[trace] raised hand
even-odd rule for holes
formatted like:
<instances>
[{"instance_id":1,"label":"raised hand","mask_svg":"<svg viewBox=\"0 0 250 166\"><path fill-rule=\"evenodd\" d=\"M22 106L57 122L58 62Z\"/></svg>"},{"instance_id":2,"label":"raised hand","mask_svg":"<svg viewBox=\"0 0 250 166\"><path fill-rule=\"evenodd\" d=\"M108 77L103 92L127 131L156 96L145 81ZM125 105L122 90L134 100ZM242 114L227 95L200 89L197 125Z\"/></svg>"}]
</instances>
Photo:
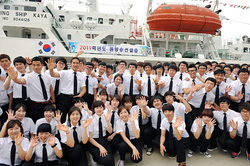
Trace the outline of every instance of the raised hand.
<instances>
[{"instance_id":1,"label":"raised hand","mask_svg":"<svg viewBox=\"0 0 250 166\"><path fill-rule=\"evenodd\" d=\"M35 136L31 138L30 141L30 147L34 148L34 147L38 145L39 142L37 141L39 140L38 136Z\"/></svg>"},{"instance_id":2,"label":"raised hand","mask_svg":"<svg viewBox=\"0 0 250 166\"><path fill-rule=\"evenodd\" d=\"M141 159L140 158L140 154L136 147L135 147L131 150L133 151L132 156L134 159L135 160Z\"/></svg>"},{"instance_id":3,"label":"raised hand","mask_svg":"<svg viewBox=\"0 0 250 166\"><path fill-rule=\"evenodd\" d=\"M160 80L161 79L157 76L154 78L153 79L154 83L157 84Z\"/></svg>"},{"instance_id":4,"label":"raised hand","mask_svg":"<svg viewBox=\"0 0 250 166\"><path fill-rule=\"evenodd\" d=\"M159 87L164 87L165 85L163 81L159 81L158 85L159 83Z\"/></svg>"},{"instance_id":5,"label":"raised hand","mask_svg":"<svg viewBox=\"0 0 250 166\"><path fill-rule=\"evenodd\" d=\"M216 120L215 119L211 119L208 123L207 125L210 129L211 127L216 125Z\"/></svg>"},{"instance_id":6,"label":"raised hand","mask_svg":"<svg viewBox=\"0 0 250 166\"><path fill-rule=\"evenodd\" d=\"M118 91L121 92L124 88L125 87L122 83L118 88Z\"/></svg>"},{"instance_id":7,"label":"raised hand","mask_svg":"<svg viewBox=\"0 0 250 166\"><path fill-rule=\"evenodd\" d=\"M140 86L142 82L142 80L136 78L134 81L138 86Z\"/></svg>"},{"instance_id":8,"label":"raised hand","mask_svg":"<svg viewBox=\"0 0 250 166\"><path fill-rule=\"evenodd\" d=\"M110 110L111 111L112 106L110 105L112 104L108 103L106 105L107 110Z\"/></svg>"},{"instance_id":9,"label":"raised hand","mask_svg":"<svg viewBox=\"0 0 250 166\"><path fill-rule=\"evenodd\" d=\"M139 110L137 110L133 112L132 115L130 115L129 119L131 123L134 123L135 119L137 119L139 115Z\"/></svg>"},{"instance_id":10,"label":"raised hand","mask_svg":"<svg viewBox=\"0 0 250 166\"><path fill-rule=\"evenodd\" d=\"M8 117L7 121L9 121L15 118L14 113L14 111L10 109L9 108L7 112L6 110L6 113Z\"/></svg>"},{"instance_id":11,"label":"raised hand","mask_svg":"<svg viewBox=\"0 0 250 166\"><path fill-rule=\"evenodd\" d=\"M15 80L17 78L18 74L18 72L14 70L14 67L10 66L7 70L8 76L13 80Z\"/></svg>"},{"instance_id":12,"label":"raised hand","mask_svg":"<svg viewBox=\"0 0 250 166\"><path fill-rule=\"evenodd\" d=\"M202 125L202 119L198 118L197 119L196 117L195 122L201 129Z\"/></svg>"},{"instance_id":13,"label":"raised hand","mask_svg":"<svg viewBox=\"0 0 250 166\"><path fill-rule=\"evenodd\" d=\"M211 109L212 108L212 104L210 102L206 102L205 105L205 107L203 108L207 109Z\"/></svg>"},{"instance_id":14,"label":"raised hand","mask_svg":"<svg viewBox=\"0 0 250 166\"><path fill-rule=\"evenodd\" d=\"M197 88L194 84L193 82L191 85L191 88L190 90L193 94L197 89Z\"/></svg>"},{"instance_id":15,"label":"raised hand","mask_svg":"<svg viewBox=\"0 0 250 166\"><path fill-rule=\"evenodd\" d=\"M24 138L22 133L21 132L15 137L15 141L16 145L20 145L21 143Z\"/></svg>"},{"instance_id":16,"label":"raised hand","mask_svg":"<svg viewBox=\"0 0 250 166\"><path fill-rule=\"evenodd\" d=\"M175 123L174 121L174 128L177 128L182 126L183 122L183 120L179 120L176 119Z\"/></svg>"},{"instance_id":17,"label":"raised hand","mask_svg":"<svg viewBox=\"0 0 250 166\"><path fill-rule=\"evenodd\" d=\"M81 51L77 52L77 53L75 57L79 57L78 56L83 54L84 52L85 51Z\"/></svg>"},{"instance_id":18,"label":"raised hand","mask_svg":"<svg viewBox=\"0 0 250 166\"><path fill-rule=\"evenodd\" d=\"M62 112L60 110L56 110L55 113L54 119L60 124L61 123L60 119L61 121Z\"/></svg>"},{"instance_id":19,"label":"raised hand","mask_svg":"<svg viewBox=\"0 0 250 166\"><path fill-rule=\"evenodd\" d=\"M164 154L166 151L166 149L164 145L160 145L160 152L163 157L164 155Z\"/></svg>"},{"instance_id":20,"label":"raised hand","mask_svg":"<svg viewBox=\"0 0 250 166\"><path fill-rule=\"evenodd\" d=\"M45 60L45 62L49 70L54 69L55 68L55 64L53 59L49 58L51 59L48 59L47 63Z\"/></svg>"},{"instance_id":21,"label":"raised hand","mask_svg":"<svg viewBox=\"0 0 250 166\"><path fill-rule=\"evenodd\" d=\"M146 107L148 104L148 100L146 100L146 98L144 96L140 98L140 106L142 107Z\"/></svg>"},{"instance_id":22,"label":"raised hand","mask_svg":"<svg viewBox=\"0 0 250 166\"><path fill-rule=\"evenodd\" d=\"M105 80L101 77L97 77L97 80L100 81Z\"/></svg>"},{"instance_id":23,"label":"raised hand","mask_svg":"<svg viewBox=\"0 0 250 166\"><path fill-rule=\"evenodd\" d=\"M89 108L87 102L83 102L82 104L82 108L85 110L89 110Z\"/></svg>"},{"instance_id":24,"label":"raised hand","mask_svg":"<svg viewBox=\"0 0 250 166\"><path fill-rule=\"evenodd\" d=\"M185 99L181 96L177 94L174 95L176 99L180 101L184 100Z\"/></svg>"},{"instance_id":25,"label":"raised hand","mask_svg":"<svg viewBox=\"0 0 250 166\"><path fill-rule=\"evenodd\" d=\"M237 94L238 98L238 100L241 100L243 98L244 94L243 92L242 95L240 90Z\"/></svg>"},{"instance_id":26,"label":"raised hand","mask_svg":"<svg viewBox=\"0 0 250 166\"><path fill-rule=\"evenodd\" d=\"M59 131L63 131L67 133L68 131L69 133L69 129L66 125L62 124L59 124L58 123L57 128Z\"/></svg>"},{"instance_id":27,"label":"raised hand","mask_svg":"<svg viewBox=\"0 0 250 166\"><path fill-rule=\"evenodd\" d=\"M238 121L234 122L233 118L229 123L229 126L233 128L235 130L237 130L238 126L238 122L236 122Z\"/></svg>"},{"instance_id":28,"label":"raised hand","mask_svg":"<svg viewBox=\"0 0 250 166\"><path fill-rule=\"evenodd\" d=\"M31 59L28 57L24 58L26 59L27 64L31 64Z\"/></svg>"},{"instance_id":29,"label":"raised hand","mask_svg":"<svg viewBox=\"0 0 250 166\"><path fill-rule=\"evenodd\" d=\"M53 146L54 144L55 146L55 137L52 133L51 135L50 133L48 141L49 145Z\"/></svg>"},{"instance_id":30,"label":"raised hand","mask_svg":"<svg viewBox=\"0 0 250 166\"><path fill-rule=\"evenodd\" d=\"M111 110L111 108L109 111L109 108L106 114L104 114L105 118L105 119L108 123L112 115Z\"/></svg>"},{"instance_id":31,"label":"raised hand","mask_svg":"<svg viewBox=\"0 0 250 166\"><path fill-rule=\"evenodd\" d=\"M232 90L232 86L230 85L228 86L226 86L225 91L225 93L227 93L231 91Z\"/></svg>"},{"instance_id":32,"label":"raised hand","mask_svg":"<svg viewBox=\"0 0 250 166\"><path fill-rule=\"evenodd\" d=\"M91 123L93 119L91 116L90 118L84 121L83 126L85 128L87 128Z\"/></svg>"}]
</instances>

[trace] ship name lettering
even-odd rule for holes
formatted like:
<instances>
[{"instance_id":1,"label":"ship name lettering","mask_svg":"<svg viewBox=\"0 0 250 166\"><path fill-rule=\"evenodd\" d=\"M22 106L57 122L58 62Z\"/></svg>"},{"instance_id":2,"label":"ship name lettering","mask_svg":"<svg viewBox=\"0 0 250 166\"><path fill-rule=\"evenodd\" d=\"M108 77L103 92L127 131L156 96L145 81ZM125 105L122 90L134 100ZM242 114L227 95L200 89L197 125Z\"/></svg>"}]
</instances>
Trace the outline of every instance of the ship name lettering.
<instances>
[{"instance_id":1,"label":"ship name lettering","mask_svg":"<svg viewBox=\"0 0 250 166\"><path fill-rule=\"evenodd\" d=\"M45 14L34 13L33 16L33 17L38 18L47 18L47 15Z\"/></svg>"},{"instance_id":2,"label":"ship name lettering","mask_svg":"<svg viewBox=\"0 0 250 166\"><path fill-rule=\"evenodd\" d=\"M16 12L16 16L19 16L24 17L28 14L25 12Z\"/></svg>"}]
</instances>

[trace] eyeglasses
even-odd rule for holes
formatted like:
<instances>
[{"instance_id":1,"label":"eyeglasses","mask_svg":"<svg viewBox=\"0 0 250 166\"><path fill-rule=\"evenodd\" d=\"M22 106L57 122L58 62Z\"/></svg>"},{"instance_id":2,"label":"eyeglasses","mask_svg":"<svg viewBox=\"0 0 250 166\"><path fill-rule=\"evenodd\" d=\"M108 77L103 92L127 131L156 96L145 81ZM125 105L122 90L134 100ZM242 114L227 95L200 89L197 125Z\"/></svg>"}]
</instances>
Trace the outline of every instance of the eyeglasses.
<instances>
[{"instance_id":1,"label":"eyeglasses","mask_svg":"<svg viewBox=\"0 0 250 166\"><path fill-rule=\"evenodd\" d=\"M189 70L188 72L193 73L191 72L196 72L196 70Z\"/></svg>"},{"instance_id":2,"label":"eyeglasses","mask_svg":"<svg viewBox=\"0 0 250 166\"><path fill-rule=\"evenodd\" d=\"M249 114L250 112L250 111L241 111L242 114Z\"/></svg>"},{"instance_id":3,"label":"eyeglasses","mask_svg":"<svg viewBox=\"0 0 250 166\"><path fill-rule=\"evenodd\" d=\"M238 76L243 77L248 77L250 75L248 74L241 74Z\"/></svg>"}]
</instances>

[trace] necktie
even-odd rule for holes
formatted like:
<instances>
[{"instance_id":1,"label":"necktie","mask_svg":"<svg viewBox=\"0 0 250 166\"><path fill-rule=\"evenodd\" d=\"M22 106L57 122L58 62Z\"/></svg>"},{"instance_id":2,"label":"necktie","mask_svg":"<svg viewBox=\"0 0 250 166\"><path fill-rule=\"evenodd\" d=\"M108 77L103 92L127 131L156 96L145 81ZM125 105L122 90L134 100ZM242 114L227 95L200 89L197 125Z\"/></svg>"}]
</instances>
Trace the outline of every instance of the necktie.
<instances>
[{"instance_id":1,"label":"necktie","mask_svg":"<svg viewBox=\"0 0 250 166\"><path fill-rule=\"evenodd\" d=\"M27 93L26 88L23 84L22 86L22 99L27 99ZM22 77L26 75L24 74L21 75Z\"/></svg>"},{"instance_id":2,"label":"necktie","mask_svg":"<svg viewBox=\"0 0 250 166\"><path fill-rule=\"evenodd\" d=\"M54 94L57 95L58 95L59 90L59 86L60 80L58 78L55 83L55 87Z\"/></svg>"},{"instance_id":3,"label":"necktie","mask_svg":"<svg viewBox=\"0 0 250 166\"><path fill-rule=\"evenodd\" d=\"M225 77L224 81L226 84L227 79Z\"/></svg>"},{"instance_id":4,"label":"necktie","mask_svg":"<svg viewBox=\"0 0 250 166\"><path fill-rule=\"evenodd\" d=\"M76 74L78 73L74 72L74 95L77 95L77 78Z\"/></svg>"},{"instance_id":5,"label":"necktie","mask_svg":"<svg viewBox=\"0 0 250 166\"><path fill-rule=\"evenodd\" d=\"M237 80L237 76L233 76L235 77L235 80Z\"/></svg>"},{"instance_id":6,"label":"necktie","mask_svg":"<svg viewBox=\"0 0 250 166\"><path fill-rule=\"evenodd\" d=\"M129 95L132 96L133 94L133 76L131 76L130 85Z\"/></svg>"},{"instance_id":7,"label":"necktie","mask_svg":"<svg viewBox=\"0 0 250 166\"><path fill-rule=\"evenodd\" d=\"M206 125L204 125L202 129L201 136L201 137L204 141L206 139L205 136L206 132L205 128L206 130Z\"/></svg>"},{"instance_id":8,"label":"necktie","mask_svg":"<svg viewBox=\"0 0 250 166\"><path fill-rule=\"evenodd\" d=\"M141 130L142 124L142 113L140 108L139 110L139 118L138 116L139 127Z\"/></svg>"},{"instance_id":9,"label":"necktie","mask_svg":"<svg viewBox=\"0 0 250 166\"><path fill-rule=\"evenodd\" d=\"M126 134L126 136L129 140L130 138L130 137L128 125L129 124L125 123L126 129L125 128Z\"/></svg>"},{"instance_id":10,"label":"necktie","mask_svg":"<svg viewBox=\"0 0 250 166\"><path fill-rule=\"evenodd\" d=\"M151 97L151 83L150 76L148 76L148 97Z\"/></svg>"},{"instance_id":11,"label":"necktie","mask_svg":"<svg viewBox=\"0 0 250 166\"><path fill-rule=\"evenodd\" d=\"M104 144L103 131L101 118L100 116L99 121L99 142L101 145L105 145Z\"/></svg>"},{"instance_id":12,"label":"necktie","mask_svg":"<svg viewBox=\"0 0 250 166\"><path fill-rule=\"evenodd\" d=\"M215 96L215 102L218 106L219 102L219 84L217 84Z\"/></svg>"},{"instance_id":13,"label":"necktie","mask_svg":"<svg viewBox=\"0 0 250 166\"><path fill-rule=\"evenodd\" d=\"M44 82L41 76L41 74L37 75L39 76L41 86L43 94L44 99L47 100L48 99L47 92L46 91Z\"/></svg>"},{"instance_id":14,"label":"necktie","mask_svg":"<svg viewBox=\"0 0 250 166\"><path fill-rule=\"evenodd\" d=\"M195 79L192 80L195 86L196 83L195 82Z\"/></svg>"},{"instance_id":15,"label":"necktie","mask_svg":"<svg viewBox=\"0 0 250 166\"><path fill-rule=\"evenodd\" d=\"M161 117L161 111L158 111L157 124L157 131L159 132L160 131Z\"/></svg>"},{"instance_id":16,"label":"necktie","mask_svg":"<svg viewBox=\"0 0 250 166\"><path fill-rule=\"evenodd\" d=\"M95 74L97 70L95 68L94 70Z\"/></svg>"},{"instance_id":17,"label":"necktie","mask_svg":"<svg viewBox=\"0 0 250 166\"><path fill-rule=\"evenodd\" d=\"M169 129L169 149L172 149L170 150L174 149L174 142L173 129L172 122L169 122L169 126L170 124Z\"/></svg>"},{"instance_id":18,"label":"necktie","mask_svg":"<svg viewBox=\"0 0 250 166\"><path fill-rule=\"evenodd\" d=\"M73 137L76 145L77 144L79 143L78 138L77 132L76 131L76 127L73 127L74 132L73 130Z\"/></svg>"},{"instance_id":19,"label":"necktie","mask_svg":"<svg viewBox=\"0 0 250 166\"><path fill-rule=\"evenodd\" d=\"M242 84L242 88L241 93L243 94L244 93L242 100L241 98L241 103L244 103L245 101L245 84Z\"/></svg>"},{"instance_id":20,"label":"necktie","mask_svg":"<svg viewBox=\"0 0 250 166\"><path fill-rule=\"evenodd\" d=\"M244 122L243 130L242 139L242 147L245 148L247 147L247 122Z\"/></svg>"},{"instance_id":21,"label":"necktie","mask_svg":"<svg viewBox=\"0 0 250 166\"><path fill-rule=\"evenodd\" d=\"M142 73L140 73L140 77L142 77Z\"/></svg>"},{"instance_id":22,"label":"necktie","mask_svg":"<svg viewBox=\"0 0 250 166\"><path fill-rule=\"evenodd\" d=\"M168 76L166 73L165 76Z\"/></svg>"},{"instance_id":23,"label":"necktie","mask_svg":"<svg viewBox=\"0 0 250 166\"><path fill-rule=\"evenodd\" d=\"M100 88L97 88L97 93L99 89ZM100 83L100 80L98 80L98 83ZM101 77L99 74L98 77Z\"/></svg>"},{"instance_id":24,"label":"necktie","mask_svg":"<svg viewBox=\"0 0 250 166\"><path fill-rule=\"evenodd\" d=\"M6 79L8 77L8 73L6 73Z\"/></svg>"},{"instance_id":25,"label":"necktie","mask_svg":"<svg viewBox=\"0 0 250 166\"><path fill-rule=\"evenodd\" d=\"M114 123L115 111L112 111L111 122L112 127L114 127Z\"/></svg>"},{"instance_id":26,"label":"necktie","mask_svg":"<svg viewBox=\"0 0 250 166\"><path fill-rule=\"evenodd\" d=\"M173 85L173 78L171 78L169 86L169 91L172 91Z\"/></svg>"},{"instance_id":27,"label":"necktie","mask_svg":"<svg viewBox=\"0 0 250 166\"><path fill-rule=\"evenodd\" d=\"M48 158L47 153L46 144L43 144L43 155L42 159L43 163L42 161L42 166L48 166Z\"/></svg>"},{"instance_id":28,"label":"necktie","mask_svg":"<svg viewBox=\"0 0 250 166\"><path fill-rule=\"evenodd\" d=\"M121 74L122 78L122 85L123 83L123 74Z\"/></svg>"},{"instance_id":29,"label":"necktie","mask_svg":"<svg viewBox=\"0 0 250 166\"><path fill-rule=\"evenodd\" d=\"M115 91L115 95L118 95L118 87L116 87Z\"/></svg>"},{"instance_id":30,"label":"necktie","mask_svg":"<svg viewBox=\"0 0 250 166\"><path fill-rule=\"evenodd\" d=\"M16 150L15 141L12 141L11 154L11 166L14 166L15 162L15 158Z\"/></svg>"},{"instance_id":31,"label":"necktie","mask_svg":"<svg viewBox=\"0 0 250 166\"><path fill-rule=\"evenodd\" d=\"M85 80L86 88L86 94L90 93L89 92L89 76L86 76L86 82Z\"/></svg>"},{"instance_id":32,"label":"necktie","mask_svg":"<svg viewBox=\"0 0 250 166\"><path fill-rule=\"evenodd\" d=\"M181 72L179 79L182 80L182 78L183 74Z\"/></svg>"},{"instance_id":33,"label":"necktie","mask_svg":"<svg viewBox=\"0 0 250 166\"><path fill-rule=\"evenodd\" d=\"M199 116L204 109L205 107L206 98L207 92L206 92L203 97L202 100L199 111Z\"/></svg>"},{"instance_id":34,"label":"necktie","mask_svg":"<svg viewBox=\"0 0 250 166\"><path fill-rule=\"evenodd\" d=\"M224 114L223 123L223 132L226 133L227 131L227 117L226 113L222 113Z\"/></svg>"}]
</instances>

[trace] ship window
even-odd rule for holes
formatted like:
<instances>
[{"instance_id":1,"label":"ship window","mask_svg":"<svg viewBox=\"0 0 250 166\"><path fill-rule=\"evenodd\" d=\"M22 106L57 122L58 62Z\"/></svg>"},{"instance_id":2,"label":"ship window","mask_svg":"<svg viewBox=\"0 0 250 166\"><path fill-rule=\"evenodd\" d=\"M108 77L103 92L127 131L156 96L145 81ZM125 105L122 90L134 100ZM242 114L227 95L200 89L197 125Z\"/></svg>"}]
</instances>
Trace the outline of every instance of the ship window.
<instances>
[{"instance_id":1,"label":"ship window","mask_svg":"<svg viewBox=\"0 0 250 166\"><path fill-rule=\"evenodd\" d=\"M36 7L26 6L24 6L24 11L36 11Z\"/></svg>"},{"instance_id":2,"label":"ship window","mask_svg":"<svg viewBox=\"0 0 250 166\"><path fill-rule=\"evenodd\" d=\"M41 39L46 39L46 33L42 33L41 35Z\"/></svg>"},{"instance_id":3,"label":"ship window","mask_svg":"<svg viewBox=\"0 0 250 166\"><path fill-rule=\"evenodd\" d=\"M15 10L18 10L18 7L15 7Z\"/></svg>"},{"instance_id":4,"label":"ship window","mask_svg":"<svg viewBox=\"0 0 250 166\"><path fill-rule=\"evenodd\" d=\"M4 32L6 36L7 38L8 36L8 31L4 31Z\"/></svg>"},{"instance_id":5,"label":"ship window","mask_svg":"<svg viewBox=\"0 0 250 166\"><path fill-rule=\"evenodd\" d=\"M71 34L68 34L67 36L68 40L71 40Z\"/></svg>"},{"instance_id":6,"label":"ship window","mask_svg":"<svg viewBox=\"0 0 250 166\"><path fill-rule=\"evenodd\" d=\"M113 25L113 24L115 20L111 18L109 20L109 24L112 25Z\"/></svg>"},{"instance_id":7,"label":"ship window","mask_svg":"<svg viewBox=\"0 0 250 166\"><path fill-rule=\"evenodd\" d=\"M9 10L10 8L10 6L8 5L4 5L4 9Z\"/></svg>"},{"instance_id":8,"label":"ship window","mask_svg":"<svg viewBox=\"0 0 250 166\"><path fill-rule=\"evenodd\" d=\"M98 24L103 24L103 18L98 18Z\"/></svg>"},{"instance_id":9,"label":"ship window","mask_svg":"<svg viewBox=\"0 0 250 166\"><path fill-rule=\"evenodd\" d=\"M248 47L244 47L243 49L243 53L248 53Z\"/></svg>"},{"instance_id":10,"label":"ship window","mask_svg":"<svg viewBox=\"0 0 250 166\"><path fill-rule=\"evenodd\" d=\"M64 15L59 15L59 22L65 22L65 18Z\"/></svg>"},{"instance_id":11,"label":"ship window","mask_svg":"<svg viewBox=\"0 0 250 166\"><path fill-rule=\"evenodd\" d=\"M89 21L92 21L92 17L87 17L88 22Z\"/></svg>"},{"instance_id":12,"label":"ship window","mask_svg":"<svg viewBox=\"0 0 250 166\"><path fill-rule=\"evenodd\" d=\"M119 19L119 23L122 23L124 20L123 19Z\"/></svg>"}]
</instances>

